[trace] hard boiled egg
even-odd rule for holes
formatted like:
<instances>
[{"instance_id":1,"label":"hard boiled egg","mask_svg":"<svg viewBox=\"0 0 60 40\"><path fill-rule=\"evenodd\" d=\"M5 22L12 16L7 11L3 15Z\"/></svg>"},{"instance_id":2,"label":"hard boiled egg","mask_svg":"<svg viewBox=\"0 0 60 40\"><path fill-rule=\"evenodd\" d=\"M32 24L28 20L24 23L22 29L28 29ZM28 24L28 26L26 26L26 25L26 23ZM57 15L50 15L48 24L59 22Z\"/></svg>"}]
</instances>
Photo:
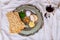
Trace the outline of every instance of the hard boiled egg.
<instances>
[{"instance_id":1,"label":"hard boiled egg","mask_svg":"<svg viewBox=\"0 0 60 40\"><path fill-rule=\"evenodd\" d=\"M31 11L26 11L26 16L30 16L31 15Z\"/></svg>"}]
</instances>

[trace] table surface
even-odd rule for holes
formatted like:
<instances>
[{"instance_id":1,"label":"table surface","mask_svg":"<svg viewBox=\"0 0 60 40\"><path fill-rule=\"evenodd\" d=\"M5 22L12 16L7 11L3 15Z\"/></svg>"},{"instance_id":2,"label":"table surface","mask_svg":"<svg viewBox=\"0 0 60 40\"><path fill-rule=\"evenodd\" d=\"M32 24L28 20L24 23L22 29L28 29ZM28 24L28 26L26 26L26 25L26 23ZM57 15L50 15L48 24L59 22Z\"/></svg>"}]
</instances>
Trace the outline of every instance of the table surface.
<instances>
[{"instance_id":1,"label":"table surface","mask_svg":"<svg viewBox=\"0 0 60 40\"><path fill-rule=\"evenodd\" d=\"M58 0L0 0L0 40L60 40L60 8L58 8L58 5L60 1ZM24 4L32 4L36 6L38 9L39 7L39 11L40 9L43 15L44 20L44 24L41 30L39 30L36 34L29 36L23 36L16 34L10 34L9 31L9 25L6 15L7 12L10 11L14 10L15 8L21 5L23 5ZM54 12L52 12L50 13L45 10L45 7L48 5L52 5L54 8L55 6L55 8ZM44 14L47 12L49 14L50 18L48 17L49 18L44 17ZM53 16L53 14L54 14L54 15Z\"/></svg>"}]
</instances>

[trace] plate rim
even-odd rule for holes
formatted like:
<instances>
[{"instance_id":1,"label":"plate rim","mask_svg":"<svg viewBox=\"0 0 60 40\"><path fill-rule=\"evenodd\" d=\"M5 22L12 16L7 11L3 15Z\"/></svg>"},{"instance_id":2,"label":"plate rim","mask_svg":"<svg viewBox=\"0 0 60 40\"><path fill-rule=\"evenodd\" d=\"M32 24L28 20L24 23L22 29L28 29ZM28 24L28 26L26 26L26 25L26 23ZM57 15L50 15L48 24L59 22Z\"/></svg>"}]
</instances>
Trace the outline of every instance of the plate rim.
<instances>
[{"instance_id":1,"label":"plate rim","mask_svg":"<svg viewBox=\"0 0 60 40\"><path fill-rule=\"evenodd\" d=\"M35 32L31 34L26 35L24 34L18 33L19 35L24 36L28 36L33 35L39 31L41 28L42 30L42 28L44 24L43 16L42 13L35 5L31 4L23 4L21 5L17 7L16 6L16 9L14 10L12 11L16 11L17 8L18 8L25 5L26 6L31 6L36 8L41 15L42 19L41 17L42 20L41 27Z\"/></svg>"}]
</instances>

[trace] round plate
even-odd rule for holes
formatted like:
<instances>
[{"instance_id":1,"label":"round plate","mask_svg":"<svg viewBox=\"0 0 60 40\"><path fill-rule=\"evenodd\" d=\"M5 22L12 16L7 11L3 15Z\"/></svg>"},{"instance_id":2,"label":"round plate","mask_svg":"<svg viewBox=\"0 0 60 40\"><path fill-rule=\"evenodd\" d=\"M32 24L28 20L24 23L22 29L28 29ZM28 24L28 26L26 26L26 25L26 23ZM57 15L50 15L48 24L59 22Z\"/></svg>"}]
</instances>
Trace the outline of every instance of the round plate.
<instances>
[{"instance_id":1,"label":"round plate","mask_svg":"<svg viewBox=\"0 0 60 40\"><path fill-rule=\"evenodd\" d=\"M26 5L22 5L18 7L13 11L15 11L19 12L23 10L29 10L35 13L36 15L37 13L38 18L38 22L35 27L30 30L22 30L19 34L19 35L28 36L34 34L39 31L40 28L41 30L43 23L43 19L42 14L38 8L33 5L29 4L24 4Z\"/></svg>"}]
</instances>

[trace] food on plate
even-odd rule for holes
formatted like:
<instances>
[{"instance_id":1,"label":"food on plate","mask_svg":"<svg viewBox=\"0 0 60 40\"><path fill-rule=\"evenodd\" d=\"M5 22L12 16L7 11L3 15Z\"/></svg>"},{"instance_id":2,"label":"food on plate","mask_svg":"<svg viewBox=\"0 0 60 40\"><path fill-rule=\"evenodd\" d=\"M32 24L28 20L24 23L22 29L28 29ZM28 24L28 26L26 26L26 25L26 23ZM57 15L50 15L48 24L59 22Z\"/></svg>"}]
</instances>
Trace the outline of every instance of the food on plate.
<instances>
[{"instance_id":1,"label":"food on plate","mask_svg":"<svg viewBox=\"0 0 60 40\"><path fill-rule=\"evenodd\" d=\"M38 18L37 16L33 14L33 15L30 16L31 21L35 22L36 20L37 22Z\"/></svg>"},{"instance_id":2,"label":"food on plate","mask_svg":"<svg viewBox=\"0 0 60 40\"><path fill-rule=\"evenodd\" d=\"M28 24L30 21L29 17L25 17L23 20L24 22Z\"/></svg>"},{"instance_id":3,"label":"food on plate","mask_svg":"<svg viewBox=\"0 0 60 40\"><path fill-rule=\"evenodd\" d=\"M37 15L36 15L30 11L23 11L25 10L18 12L9 12L7 13L7 17L9 22L10 30L11 33L19 33L26 28L26 25L28 25L28 28L32 28L35 27L36 23L35 23L38 19Z\"/></svg>"},{"instance_id":4,"label":"food on plate","mask_svg":"<svg viewBox=\"0 0 60 40\"><path fill-rule=\"evenodd\" d=\"M36 24L32 21L29 22L29 27L33 28L35 25Z\"/></svg>"},{"instance_id":5,"label":"food on plate","mask_svg":"<svg viewBox=\"0 0 60 40\"><path fill-rule=\"evenodd\" d=\"M20 13L19 11L19 15L22 20L26 15L24 11L21 11Z\"/></svg>"},{"instance_id":6,"label":"food on plate","mask_svg":"<svg viewBox=\"0 0 60 40\"><path fill-rule=\"evenodd\" d=\"M34 19L34 21L37 21L38 19L37 15L33 15Z\"/></svg>"},{"instance_id":7,"label":"food on plate","mask_svg":"<svg viewBox=\"0 0 60 40\"><path fill-rule=\"evenodd\" d=\"M23 30L25 26L25 25L21 20L18 14L18 12L8 12L7 15L8 20L10 25L9 24L10 28L10 32L13 33L18 33L22 31L20 30Z\"/></svg>"},{"instance_id":8,"label":"food on plate","mask_svg":"<svg viewBox=\"0 0 60 40\"><path fill-rule=\"evenodd\" d=\"M28 10L22 10L24 11L20 11L19 14L20 18L25 24L29 25L29 27L33 28L36 24L36 22L38 19L37 15L36 15L32 12Z\"/></svg>"},{"instance_id":9,"label":"food on plate","mask_svg":"<svg viewBox=\"0 0 60 40\"><path fill-rule=\"evenodd\" d=\"M28 11L26 11L26 16L30 16L31 15L31 11L26 10Z\"/></svg>"}]
</instances>

